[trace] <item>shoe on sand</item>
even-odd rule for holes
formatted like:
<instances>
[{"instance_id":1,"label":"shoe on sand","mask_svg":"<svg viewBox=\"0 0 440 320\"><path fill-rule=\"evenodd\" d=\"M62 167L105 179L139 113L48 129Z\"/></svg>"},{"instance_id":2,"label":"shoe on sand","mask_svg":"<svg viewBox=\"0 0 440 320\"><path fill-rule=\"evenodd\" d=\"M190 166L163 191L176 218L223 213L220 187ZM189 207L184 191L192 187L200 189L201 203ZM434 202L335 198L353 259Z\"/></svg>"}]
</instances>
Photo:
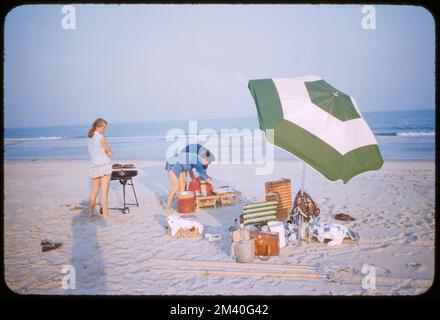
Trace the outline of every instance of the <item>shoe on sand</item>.
<instances>
[{"instance_id":1,"label":"shoe on sand","mask_svg":"<svg viewBox=\"0 0 440 320\"><path fill-rule=\"evenodd\" d=\"M53 242L53 241L45 239L46 240L42 240L41 244L42 248L42 252L45 252L51 250L56 249L62 246L62 243Z\"/></svg>"},{"instance_id":2,"label":"shoe on sand","mask_svg":"<svg viewBox=\"0 0 440 320\"><path fill-rule=\"evenodd\" d=\"M346 221L354 221L355 219L349 215L347 214L341 213L339 213L335 215L335 219L337 220Z\"/></svg>"}]
</instances>

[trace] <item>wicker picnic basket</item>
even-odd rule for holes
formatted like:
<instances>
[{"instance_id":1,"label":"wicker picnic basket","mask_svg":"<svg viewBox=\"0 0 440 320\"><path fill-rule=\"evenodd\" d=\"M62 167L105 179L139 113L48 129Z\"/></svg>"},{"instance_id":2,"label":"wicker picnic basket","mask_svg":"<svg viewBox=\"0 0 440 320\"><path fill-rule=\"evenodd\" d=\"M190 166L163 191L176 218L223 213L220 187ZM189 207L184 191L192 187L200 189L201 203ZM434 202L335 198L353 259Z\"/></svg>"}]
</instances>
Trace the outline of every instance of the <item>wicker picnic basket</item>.
<instances>
[{"instance_id":1,"label":"wicker picnic basket","mask_svg":"<svg viewBox=\"0 0 440 320\"><path fill-rule=\"evenodd\" d=\"M183 228L179 229L175 236L172 238L191 238L195 237L199 235L198 230L194 227L190 228L192 229L185 229ZM171 233L171 229L168 225L167 230L167 234L171 237L172 237Z\"/></svg>"}]
</instances>

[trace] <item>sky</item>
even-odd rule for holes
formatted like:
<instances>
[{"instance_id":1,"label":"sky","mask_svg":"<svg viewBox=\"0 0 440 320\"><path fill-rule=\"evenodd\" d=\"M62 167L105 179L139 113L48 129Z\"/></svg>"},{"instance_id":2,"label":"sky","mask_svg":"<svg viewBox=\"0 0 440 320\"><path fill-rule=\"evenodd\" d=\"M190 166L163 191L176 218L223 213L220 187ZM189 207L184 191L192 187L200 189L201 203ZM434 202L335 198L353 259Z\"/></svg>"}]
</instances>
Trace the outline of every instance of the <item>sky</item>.
<instances>
[{"instance_id":1,"label":"sky","mask_svg":"<svg viewBox=\"0 0 440 320\"><path fill-rule=\"evenodd\" d=\"M109 123L242 117L256 117L255 106L247 86L249 80L253 79L300 76L315 73L340 90L354 97L362 112L378 111L435 109L435 24L432 16L424 7L408 6L375 6L375 29L363 29L362 24L362 5L75 5L75 29L64 30L61 23L66 14L62 12L63 5L27 5L14 8L7 16L5 21L4 98L4 127L44 126L90 124L96 117L104 117Z\"/></svg>"}]
</instances>

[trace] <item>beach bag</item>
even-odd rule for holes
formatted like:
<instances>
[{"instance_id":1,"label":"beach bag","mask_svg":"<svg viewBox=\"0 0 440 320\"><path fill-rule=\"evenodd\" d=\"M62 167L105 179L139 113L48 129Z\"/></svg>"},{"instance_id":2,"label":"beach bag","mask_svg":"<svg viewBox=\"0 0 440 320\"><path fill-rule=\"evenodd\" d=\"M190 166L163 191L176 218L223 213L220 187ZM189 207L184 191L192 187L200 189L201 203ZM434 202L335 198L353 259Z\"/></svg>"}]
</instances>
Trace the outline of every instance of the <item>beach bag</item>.
<instances>
[{"instance_id":1,"label":"beach bag","mask_svg":"<svg viewBox=\"0 0 440 320\"><path fill-rule=\"evenodd\" d=\"M267 260L271 256L278 256L280 251L279 240L279 232L270 232L254 231L250 231L250 238L255 240L255 255L261 260Z\"/></svg>"},{"instance_id":2,"label":"beach bag","mask_svg":"<svg viewBox=\"0 0 440 320\"><path fill-rule=\"evenodd\" d=\"M304 216L315 218L313 217L318 217L320 213L320 209L310 196L309 194L300 190L296 195L295 198L293 206L293 215L297 215L301 211L302 215Z\"/></svg>"},{"instance_id":3,"label":"beach bag","mask_svg":"<svg viewBox=\"0 0 440 320\"><path fill-rule=\"evenodd\" d=\"M235 244L235 261L241 263L250 263L254 261L255 259L255 241L252 239L245 239Z\"/></svg>"},{"instance_id":4,"label":"beach bag","mask_svg":"<svg viewBox=\"0 0 440 320\"><path fill-rule=\"evenodd\" d=\"M239 228L232 233L232 254L235 258L235 262L245 263L249 263L254 261L255 257L255 243L253 239L251 239L249 230L242 228L244 229Z\"/></svg>"}]
</instances>

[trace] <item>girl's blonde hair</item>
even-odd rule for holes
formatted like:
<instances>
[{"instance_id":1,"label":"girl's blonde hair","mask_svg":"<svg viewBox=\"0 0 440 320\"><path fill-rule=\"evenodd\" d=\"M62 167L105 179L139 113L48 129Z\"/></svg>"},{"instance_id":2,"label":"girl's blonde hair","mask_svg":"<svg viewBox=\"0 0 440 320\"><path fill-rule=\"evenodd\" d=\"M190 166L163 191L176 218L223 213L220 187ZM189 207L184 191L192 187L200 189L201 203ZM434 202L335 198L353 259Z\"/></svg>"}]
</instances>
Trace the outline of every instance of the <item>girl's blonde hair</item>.
<instances>
[{"instance_id":1,"label":"girl's blonde hair","mask_svg":"<svg viewBox=\"0 0 440 320\"><path fill-rule=\"evenodd\" d=\"M101 118L97 118L93 123L87 135L90 138L92 138L95 130L96 130L97 127L102 127L103 125L107 125L107 121Z\"/></svg>"}]
</instances>

